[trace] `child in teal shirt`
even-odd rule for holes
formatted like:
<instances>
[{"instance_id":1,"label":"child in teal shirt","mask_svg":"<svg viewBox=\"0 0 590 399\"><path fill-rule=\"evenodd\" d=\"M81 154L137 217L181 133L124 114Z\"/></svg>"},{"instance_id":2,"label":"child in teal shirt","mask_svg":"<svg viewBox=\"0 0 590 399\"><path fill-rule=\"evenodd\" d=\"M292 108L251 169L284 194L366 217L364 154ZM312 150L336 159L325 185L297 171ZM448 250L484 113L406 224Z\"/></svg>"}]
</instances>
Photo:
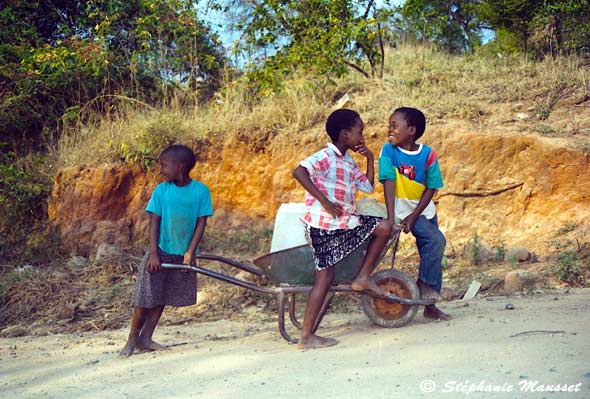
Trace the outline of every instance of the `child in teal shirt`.
<instances>
[{"instance_id":1,"label":"child in teal shirt","mask_svg":"<svg viewBox=\"0 0 590 399\"><path fill-rule=\"evenodd\" d=\"M198 245L204 233L208 217L213 214L210 191L206 185L190 178L189 173L196 163L196 159L191 149L182 145L173 145L164 150L160 156L160 174L164 181L156 187L146 209L150 216L150 247L140 266L133 302L134 306L130 334L127 342L120 355L126 357L130 356L136 348L150 351L167 349L152 340L152 335L165 306L189 306L196 303L196 274L176 270L162 269L160 263L170 263L194 265Z\"/></svg>"}]
</instances>

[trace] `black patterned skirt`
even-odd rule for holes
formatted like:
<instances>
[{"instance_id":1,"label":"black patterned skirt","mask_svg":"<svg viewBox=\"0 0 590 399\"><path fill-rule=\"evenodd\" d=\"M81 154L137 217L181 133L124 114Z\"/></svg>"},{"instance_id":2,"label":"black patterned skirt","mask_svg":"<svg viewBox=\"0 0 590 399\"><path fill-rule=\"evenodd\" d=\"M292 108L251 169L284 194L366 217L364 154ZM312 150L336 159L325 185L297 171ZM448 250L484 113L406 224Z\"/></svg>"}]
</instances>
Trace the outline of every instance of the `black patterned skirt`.
<instances>
[{"instance_id":1,"label":"black patterned skirt","mask_svg":"<svg viewBox=\"0 0 590 399\"><path fill-rule=\"evenodd\" d=\"M306 237L312 248L316 270L322 270L331 267L351 253L370 237L382 218L378 217L359 215L360 225L352 229L323 230L306 225Z\"/></svg>"},{"instance_id":2,"label":"black patterned skirt","mask_svg":"<svg viewBox=\"0 0 590 399\"><path fill-rule=\"evenodd\" d=\"M183 272L179 270L163 269L155 273L150 273L147 269L147 264L149 256L149 249L145 255L140 265L134 293L132 300L132 305L144 308L152 308L158 306L169 306L180 307L193 305L196 303L197 289L197 282L196 273L192 272ZM160 250L159 252L161 263L168 263L183 264L183 256L179 255L171 255Z\"/></svg>"}]
</instances>

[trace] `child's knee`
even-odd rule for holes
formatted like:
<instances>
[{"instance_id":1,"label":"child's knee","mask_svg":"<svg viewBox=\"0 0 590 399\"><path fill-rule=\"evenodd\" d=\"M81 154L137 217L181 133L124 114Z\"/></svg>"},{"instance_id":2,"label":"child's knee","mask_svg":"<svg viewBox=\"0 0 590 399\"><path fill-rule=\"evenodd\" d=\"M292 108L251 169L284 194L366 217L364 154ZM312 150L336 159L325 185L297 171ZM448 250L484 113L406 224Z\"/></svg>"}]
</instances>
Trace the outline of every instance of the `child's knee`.
<instances>
[{"instance_id":1,"label":"child's knee","mask_svg":"<svg viewBox=\"0 0 590 399\"><path fill-rule=\"evenodd\" d=\"M389 222L385 220L382 220L377 226L374 231L374 235L381 237L389 237L391 234L393 229L393 225Z\"/></svg>"},{"instance_id":2,"label":"child's knee","mask_svg":"<svg viewBox=\"0 0 590 399\"><path fill-rule=\"evenodd\" d=\"M444 253L444 250L446 246L446 239L442 232L440 232L436 235L435 240L435 245L438 251L442 253Z\"/></svg>"}]
</instances>

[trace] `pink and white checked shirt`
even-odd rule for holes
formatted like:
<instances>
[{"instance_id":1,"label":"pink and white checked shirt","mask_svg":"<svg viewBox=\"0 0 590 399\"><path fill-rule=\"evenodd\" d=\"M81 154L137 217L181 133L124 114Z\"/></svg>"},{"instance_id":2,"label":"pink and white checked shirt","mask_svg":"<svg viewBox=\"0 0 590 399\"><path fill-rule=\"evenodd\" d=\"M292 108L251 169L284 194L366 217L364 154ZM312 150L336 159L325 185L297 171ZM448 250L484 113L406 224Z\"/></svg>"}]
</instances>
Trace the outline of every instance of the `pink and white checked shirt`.
<instances>
[{"instance_id":1,"label":"pink and white checked shirt","mask_svg":"<svg viewBox=\"0 0 590 399\"><path fill-rule=\"evenodd\" d=\"M349 154L342 155L338 148L333 143L328 143L327 147L300 162L300 166L304 167L309 172L311 180L326 197L331 201L342 205L343 213L340 217L334 217L324 209L318 200L306 191L305 201L307 210L302 218L303 222L313 227L326 230L345 229L351 229L361 224L359 219L356 215L355 194L357 189L366 192L372 192L373 187L366 176L360 169Z\"/></svg>"}]
</instances>

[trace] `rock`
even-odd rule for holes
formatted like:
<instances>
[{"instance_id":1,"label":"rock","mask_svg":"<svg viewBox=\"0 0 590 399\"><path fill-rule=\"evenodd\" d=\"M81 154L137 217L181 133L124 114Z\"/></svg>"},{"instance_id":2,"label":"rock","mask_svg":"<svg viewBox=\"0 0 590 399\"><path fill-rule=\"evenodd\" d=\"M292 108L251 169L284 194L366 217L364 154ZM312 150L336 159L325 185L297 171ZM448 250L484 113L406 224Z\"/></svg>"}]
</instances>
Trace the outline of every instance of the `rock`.
<instances>
[{"instance_id":1,"label":"rock","mask_svg":"<svg viewBox=\"0 0 590 399\"><path fill-rule=\"evenodd\" d=\"M509 303L505 305L505 309L508 310L514 310L514 305L510 303Z\"/></svg>"},{"instance_id":2,"label":"rock","mask_svg":"<svg viewBox=\"0 0 590 399\"><path fill-rule=\"evenodd\" d=\"M534 285L535 278L534 278L533 274L526 270L519 269L511 272L506 275L504 281L504 292L507 294L511 294L520 291L524 288Z\"/></svg>"},{"instance_id":3,"label":"rock","mask_svg":"<svg viewBox=\"0 0 590 399\"><path fill-rule=\"evenodd\" d=\"M122 252L120 248L116 246L104 243L98 246L97 251L95 257L95 261L107 260L111 258L117 257L122 255Z\"/></svg>"},{"instance_id":4,"label":"rock","mask_svg":"<svg viewBox=\"0 0 590 399\"><path fill-rule=\"evenodd\" d=\"M468 300L472 299L476 297L481 287L481 283L475 280L473 280L468 289L463 297L463 300Z\"/></svg>"},{"instance_id":5,"label":"rock","mask_svg":"<svg viewBox=\"0 0 590 399\"><path fill-rule=\"evenodd\" d=\"M516 113L516 118L521 120L525 120L530 118L530 115L526 113L520 112L518 113Z\"/></svg>"},{"instance_id":6,"label":"rock","mask_svg":"<svg viewBox=\"0 0 590 399\"><path fill-rule=\"evenodd\" d=\"M509 260L514 259L519 262L524 262L529 260L531 256L530 252L526 248L520 247L515 247L507 251L505 259Z\"/></svg>"},{"instance_id":7,"label":"rock","mask_svg":"<svg viewBox=\"0 0 590 399\"><path fill-rule=\"evenodd\" d=\"M78 304L74 303L66 303L63 307L61 312L59 316L60 319L66 319L70 321L74 320L76 318L76 314L79 308Z\"/></svg>"},{"instance_id":8,"label":"rock","mask_svg":"<svg viewBox=\"0 0 590 399\"><path fill-rule=\"evenodd\" d=\"M486 262L491 261L495 259L495 252L490 245L480 240L476 245L473 241L466 242L463 248L462 256L473 260L474 254L475 253L474 246L478 247L477 251L478 257L479 262Z\"/></svg>"},{"instance_id":9,"label":"rock","mask_svg":"<svg viewBox=\"0 0 590 399\"><path fill-rule=\"evenodd\" d=\"M68 268L75 269L79 269L84 267L88 264L88 260L86 257L80 256L73 256L68 260L67 264Z\"/></svg>"},{"instance_id":10,"label":"rock","mask_svg":"<svg viewBox=\"0 0 590 399\"><path fill-rule=\"evenodd\" d=\"M346 93L337 101L333 108L335 110L347 107L349 104L350 106L352 102L352 98L349 93Z\"/></svg>"},{"instance_id":11,"label":"rock","mask_svg":"<svg viewBox=\"0 0 590 399\"><path fill-rule=\"evenodd\" d=\"M209 292L205 290L201 291L198 291L197 296L197 305L200 305L206 302L211 300L211 296Z\"/></svg>"}]
</instances>

